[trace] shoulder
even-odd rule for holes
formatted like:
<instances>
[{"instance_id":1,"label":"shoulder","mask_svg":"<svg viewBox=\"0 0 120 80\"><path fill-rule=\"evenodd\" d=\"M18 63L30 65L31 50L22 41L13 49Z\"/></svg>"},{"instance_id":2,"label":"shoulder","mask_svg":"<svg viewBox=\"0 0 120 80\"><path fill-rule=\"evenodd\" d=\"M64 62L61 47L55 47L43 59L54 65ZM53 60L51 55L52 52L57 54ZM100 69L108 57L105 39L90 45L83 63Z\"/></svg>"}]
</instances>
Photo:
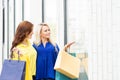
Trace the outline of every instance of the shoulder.
<instances>
[{"instance_id":1,"label":"shoulder","mask_svg":"<svg viewBox=\"0 0 120 80\"><path fill-rule=\"evenodd\" d=\"M33 43L32 47L33 46L36 50L41 47L38 47L41 45L37 45Z\"/></svg>"},{"instance_id":2,"label":"shoulder","mask_svg":"<svg viewBox=\"0 0 120 80\"><path fill-rule=\"evenodd\" d=\"M33 43L32 45L33 47L37 47L37 45Z\"/></svg>"}]
</instances>

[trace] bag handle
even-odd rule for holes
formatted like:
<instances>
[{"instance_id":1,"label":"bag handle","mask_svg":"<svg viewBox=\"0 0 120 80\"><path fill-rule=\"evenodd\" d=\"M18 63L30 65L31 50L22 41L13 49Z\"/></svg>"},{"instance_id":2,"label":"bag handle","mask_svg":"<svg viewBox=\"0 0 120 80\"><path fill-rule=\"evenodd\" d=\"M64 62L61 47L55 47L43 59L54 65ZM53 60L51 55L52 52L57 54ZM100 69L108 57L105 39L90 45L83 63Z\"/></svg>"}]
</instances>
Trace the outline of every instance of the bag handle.
<instances>
[{"instance_id":1,"label":"bag handle","mask_svg":"<svg viewBox=\"0 0 120 80\"><path fill-rule=\"evenodd\" d=\"M20 51L18 49L18 62L20 59Z\"/></svg>"}]
</instances>

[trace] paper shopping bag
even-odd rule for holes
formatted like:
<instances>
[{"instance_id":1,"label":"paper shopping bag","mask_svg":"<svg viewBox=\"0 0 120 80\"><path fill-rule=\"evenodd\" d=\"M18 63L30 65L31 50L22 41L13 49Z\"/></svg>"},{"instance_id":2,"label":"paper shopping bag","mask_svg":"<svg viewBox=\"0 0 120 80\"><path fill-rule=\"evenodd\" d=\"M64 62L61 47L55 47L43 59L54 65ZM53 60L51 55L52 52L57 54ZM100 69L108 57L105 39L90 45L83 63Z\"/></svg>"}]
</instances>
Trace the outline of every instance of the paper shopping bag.
<instances>
[{"instance_id":1,"label":"paper shopping bag","mask_svg":"<svg viewBox=\"0 0 120 80\"><path fill-rule=\"evenodd\" d=\"M55 80L79 80L76 78L77 79L72 79L61 73L57 71L56 72ZM71 55L75 57L76 57L76 54L74 53L68 53Z\"/></svg>"},{"instance_id":2,"label":"paper shopping bag","mask_svg":"<svg viewBox=\"0 0 120 80\"><path fill-rule=\"evenodd\" d=\"M4 60L4 62L2 68L1 75L0 76L0 80L25 80L25 65L26 65L25 61L15 60Z\"/></svg>"},{"instance_id":3,"label":"paper shopping bag","mask_svg":"<svg viewBox=\"0 0 120 80\"><path fill-rule=\"evenodd\" d=\"M54 68L55 70L69 77L70 78L78 78L79 77L80 65L80 60L78 58L74 57L68 53L64 51L60 51L57 57L57 58Z\"/></svg>"}]
</instances>

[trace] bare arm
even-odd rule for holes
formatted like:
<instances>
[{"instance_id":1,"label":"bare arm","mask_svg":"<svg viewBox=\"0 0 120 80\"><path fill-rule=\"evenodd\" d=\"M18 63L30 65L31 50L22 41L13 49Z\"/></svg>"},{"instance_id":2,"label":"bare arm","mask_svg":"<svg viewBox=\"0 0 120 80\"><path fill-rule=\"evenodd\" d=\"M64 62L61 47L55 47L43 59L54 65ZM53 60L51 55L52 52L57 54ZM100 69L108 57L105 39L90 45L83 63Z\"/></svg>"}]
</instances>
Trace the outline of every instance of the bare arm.
<instances>
[{"instance_id":1,"label":"bare arm","mask_svg":"<svg viewBox=\"0 0 120 80\"><path fill-rule=\"evenodd\" d=\"M63 50L66 51L67 51L67 50L71 45L75 43L76 42L70 42L72 43L68 43L64 46Z\"/></svg>"}]
</instances>

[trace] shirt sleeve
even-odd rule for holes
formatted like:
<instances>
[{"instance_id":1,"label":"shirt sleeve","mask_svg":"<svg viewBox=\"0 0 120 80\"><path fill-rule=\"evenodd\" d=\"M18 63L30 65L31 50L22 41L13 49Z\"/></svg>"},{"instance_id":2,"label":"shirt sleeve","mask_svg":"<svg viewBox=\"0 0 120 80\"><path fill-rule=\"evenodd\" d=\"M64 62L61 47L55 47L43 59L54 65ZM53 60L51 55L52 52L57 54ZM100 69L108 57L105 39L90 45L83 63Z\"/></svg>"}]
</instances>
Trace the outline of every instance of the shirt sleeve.
<instances>
[{"instance_id":1,"label":"shirt sleeve","mask_svg":"<svg viewBox=\"0 0 120 80\"><path fill-rule=\"evenodd\" d=\"M37 46L35 44L31 45L36 49L34 50L37 50Z\"/></svg>"},{"instance_id":2,"label":"shirt sleeve","mask_svg":"<svg viewBox=\"0 0 120 80\"><path fill-rule=\"evenodd\" d=\"M59 49L59 48L57 44L55 46L55 51L54 58L56 62L57 55L58 57Z\"/></svg>"}]
</instances>

